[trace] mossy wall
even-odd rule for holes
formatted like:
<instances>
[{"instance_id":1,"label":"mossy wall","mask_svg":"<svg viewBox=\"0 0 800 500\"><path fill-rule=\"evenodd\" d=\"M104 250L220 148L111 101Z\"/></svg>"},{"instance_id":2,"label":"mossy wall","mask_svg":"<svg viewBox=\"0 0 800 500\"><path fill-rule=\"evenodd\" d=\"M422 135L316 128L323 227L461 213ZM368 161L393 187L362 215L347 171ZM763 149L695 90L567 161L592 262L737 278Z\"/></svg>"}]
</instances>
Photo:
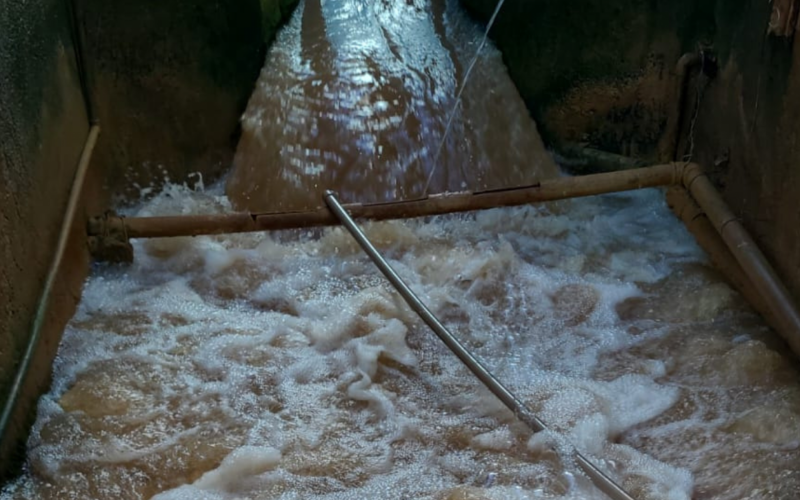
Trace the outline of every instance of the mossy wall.
<instances>
[{"instance_id":1,"label":"mossy wall","mask_svg":"<svg viewBox=\"0 0 800 500\"><path fill-rule=\"evenodd\" d=\"M29 339L34 315L57 240L75 171L89 129L71 36L69 12L63 0L34 0L27 2L0 0L0 403L4 403L20 357ZM0 480L15 456L19 455L35 404L35 397L22 400L6 435L0 436ZM45 342L34 358L34 369L24 387L36 395L49 384L50 353L58 342L58 336L45 335ZM60 304L74 303L72 291L60 283L55 293Z\"/></svg>"},{"instance_id":2,"label":"mossy wall","mask_svg":"<svg viewBox=\"0 0 800 500\"><path fill-rule=\"evenodd\" d=\"M564 143L576 142L607 151L657 161L668 117L678 108L676 64L682 54L702 49L715 60L709 76L699 77L695 67L687 82L679 137L678 158L690 156L710 170L729 204L744 221L800 303L800 133L800 47L798 37L780 37L768 34L773 9L778 4L761 0L576 0L569 2L554 0L506 0L491 34L504 55L510 73L549 144L557 149ZM488 21L497 0L460 0L479 20Z\"/></svg>"}]
</instances>

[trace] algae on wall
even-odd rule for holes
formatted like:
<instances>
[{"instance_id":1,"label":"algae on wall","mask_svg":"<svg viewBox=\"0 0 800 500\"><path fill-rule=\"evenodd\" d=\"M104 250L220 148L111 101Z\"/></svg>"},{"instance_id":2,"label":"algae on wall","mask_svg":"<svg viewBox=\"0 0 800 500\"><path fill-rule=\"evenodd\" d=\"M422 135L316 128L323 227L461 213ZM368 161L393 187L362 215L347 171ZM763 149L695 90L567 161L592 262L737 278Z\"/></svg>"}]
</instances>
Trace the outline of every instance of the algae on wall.
<instances>
[{"instance_id":1,"label":"algae on wall","mask_svg":"<svg viewBox=\"0 0 800 500\"><path fill-rule=\"evenodd\" d=\"M0 149L0 405L4 403L21 354L29 339L34 315L59 231L77 163L89 128L71 39L69 10L63 0L37 0L26 2L0 0ZM49 361L30 376L26 386L34 388L32 396L23 398L19 411L12 423L12 431L0 438L0 479L9 472L6 468L22 446L38 392L49 385Z\"/></svg>"}]
</instances>

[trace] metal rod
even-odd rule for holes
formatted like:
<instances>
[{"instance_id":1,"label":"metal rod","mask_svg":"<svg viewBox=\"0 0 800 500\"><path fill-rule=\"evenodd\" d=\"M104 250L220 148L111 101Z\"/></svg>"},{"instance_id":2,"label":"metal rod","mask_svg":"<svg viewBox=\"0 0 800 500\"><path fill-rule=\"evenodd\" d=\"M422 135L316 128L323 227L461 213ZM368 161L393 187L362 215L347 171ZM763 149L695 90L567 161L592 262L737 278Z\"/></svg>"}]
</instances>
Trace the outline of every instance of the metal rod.
<instances>
[{"instance_id":1,"label":"metal rod","mask_svg":"<svg viewBox=\"0 0 800 500\"><path fill-rule=\"evenodd\" d=\"M325 201L333 214L349 232L406 302L476 377L521 421L527 425L536 433L547 429L546 425L518 398L508 389L466 348L447 329L414 293L371 243L338 200L334 192L328 190L324 196ZM576 449L574 455L577 462L598 489L614 500L633 500L633 498Z\"/></svg>"},{"instance_id":2,"label":"metal rod","mask_svg":"<svg viewBox=\"0 0 800 500\"><path fill-rule=\"evenodd\" d=\"M34 357L36 350L39 345L50 302L50 295L61 265L78 205L85 177L100 130L99 125L92 125L86 140L76 171L53 259L51 263L37 307L30 336L16 372L6 400L0 414L0 451L4 448L10 424Z\"/></svg>"}]
</instances>

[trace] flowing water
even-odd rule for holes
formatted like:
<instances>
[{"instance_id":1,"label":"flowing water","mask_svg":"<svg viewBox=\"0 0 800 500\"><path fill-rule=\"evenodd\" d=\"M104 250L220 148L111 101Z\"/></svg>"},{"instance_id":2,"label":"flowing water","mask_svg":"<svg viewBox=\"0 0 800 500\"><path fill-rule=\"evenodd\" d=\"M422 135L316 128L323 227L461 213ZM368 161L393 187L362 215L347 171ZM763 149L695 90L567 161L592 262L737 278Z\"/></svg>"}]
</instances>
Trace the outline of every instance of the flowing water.
<instances>
[{"instance_id":1,"label":"flowing water","mask_svg":"<svg viewBox=\"0 0 800 500\"><path fill-rule=\"evenodd\" d=\"M566 437L639 499L797 499L800 495L800 389L797 367L776 337L712 269L685 229L670 213L658 189L537 206L417 220L365 224L366 232L437 315L557 433L533 435L488 393L405 306L343 229L135 241L136 262L128 267L98 266L88 281L80 308L64 333L50 392L41 399L28 450L26 474L1 492L0 499L122 499L191 500L278 499L603 499L561 450ZM141 215L229 212L236 206L291 209L318 203L317 192L332 186L350 197L376 200L420 194L463 68L482 33L449 3L308 0L277 40L245 118L243 138L228 190L172 186L134 211ZM555 173L494 49L488 48L459 114L433 190L521 182Z\"/></svg>"},{"instance_id":2,"label":"flowing water","mask_svg":"<svg viewBox=\"0 0 800 500\"><path fill-rule=\"evenodd\" d=\"M473 70L442 148L448 118L465 74L484 34L460 11L456 0L306 0L271 50L242 122L243 130L227 192L236 207L259 211L293 210L319 206L323 190L335 187L345 201L375 202L420 197L433 166L437 165L429 192L499 188L529 184L556 171L497 50L488 46Z\"/></svg>"}]
</instances>

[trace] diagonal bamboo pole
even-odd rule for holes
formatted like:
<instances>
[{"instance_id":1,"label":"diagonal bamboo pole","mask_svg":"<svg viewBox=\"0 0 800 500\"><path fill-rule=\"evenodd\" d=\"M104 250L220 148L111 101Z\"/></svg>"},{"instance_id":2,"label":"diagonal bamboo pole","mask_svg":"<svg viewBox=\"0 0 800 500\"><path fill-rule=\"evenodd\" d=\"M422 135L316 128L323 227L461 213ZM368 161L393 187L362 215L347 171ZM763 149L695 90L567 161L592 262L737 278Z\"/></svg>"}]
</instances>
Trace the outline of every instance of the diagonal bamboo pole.
<instances>
[{"instance_id":1,"label":"diagonal bamboo pole","mask_svg":"<svg viewBox=\"0 0 800 500\"><path fill-rule=\"evenodd\" d=\"M672 210L681 220L707 254L714 265L734 288L744 297L757 312L764 316L768 323L774 325L778 323L764 299L755 288L750 279L744 272L736 259L705 213L686 189L681 185L668 188L666 192L666 200Z\"/></svg>"},{"instance_id":2,"label":"diagonal bamboo pole","mask_svg":"<svg viewBox=\"0 0 800 500\"><path fill-rule=\"evenodd\" d=\"M775 328L788 343L795 354L800 355L800 315L795 302L766 258L739 219L729 208L698 164L686 164L681 182L705 213L755 288L764 300L771 313Z\"/></svg>"}]
</instances>

